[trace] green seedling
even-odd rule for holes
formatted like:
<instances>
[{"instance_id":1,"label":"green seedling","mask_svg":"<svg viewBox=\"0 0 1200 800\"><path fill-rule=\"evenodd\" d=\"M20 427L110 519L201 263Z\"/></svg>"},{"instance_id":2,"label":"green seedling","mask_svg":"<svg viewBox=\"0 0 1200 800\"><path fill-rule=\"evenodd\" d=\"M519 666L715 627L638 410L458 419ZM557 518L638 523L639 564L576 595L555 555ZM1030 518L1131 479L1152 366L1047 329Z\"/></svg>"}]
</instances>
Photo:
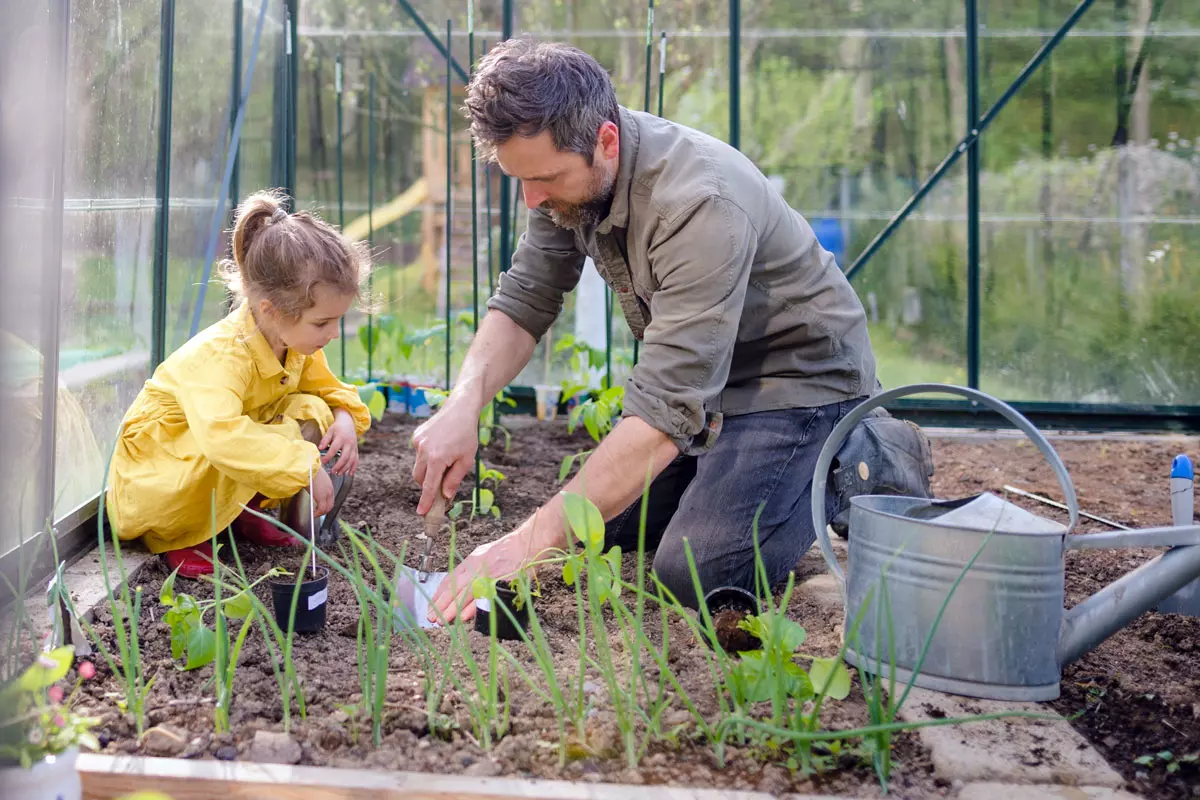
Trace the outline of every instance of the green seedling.
<instances>
[{"instance_id":1,"label":"green seedling","mask_svg":"<svg viewBox=\"0 0 1200 800\"><path fill-rule=\"evenodd\" d=\"M623 407L624 387L613 387L603 391L598 397L589 399L572 408L568 418L568 432L573 433L581 422L593 440L598 443L611 431L615 420L620 417ZM558 478L560 482L566 479L576 463L581 469L589 456L594 452L594 448L583 450L565 457L561 463Z\"/></svg>"},{"instance_id":2,"label":"green seedling","mask_svg":"<svg viewBox=\"0 0 1200 800\"><path fill-rule=\"evenodd\" d=\"M112 652L85 617L79 614L71 595L62 584L61 578L57 581L59 600L66 605L71 616L79 621L86 635L100 653L105 662L122 687L122 696L116 703L122 714L131 714L138 739L145 732L146 712L146 701L156 679L146 680L140 646L139 630L142 596L142 587L138 586L131 592L128 577L121 552L119 537L112 537L111 542L120 582L120 592L114 595L108 561L108 538L105 534L103 523L106 494L101 490L97 523L99 556L117 644L117 654ZM58 556L56 543L53 550L57 562Z\"/></svg>"},{"instance_id":3,"label":"green seedling","mask_svg":"<svg viewBox=\"0 0 1200 800\"><path fill-rule=\"evenodd\" d=\"M1187 754L1176 757L1172 751L1165 750L1154 754L1143 755L1133 759L1134 763L1153 769L1157 763L1161 762L1169 774L1175 774L1185 765L1192 765L1200 763L1200 753Z\"/></svg>"},{"instance_id":4,"label":"green seedling","mask_svg":"<svg viewBox=\"0 0 1200 800\"><path fill-rule=\"evenodd\" d=\"M793 704L801 704L815 698L814 685L828 685L826 696L840 701L850 695L851 675L841 660L797 654L806 639L806 630L799 624L775 610L764 614L747 616L739 622L738 627L748 632L762 643L761 649L741 652L739 662L731 671L730 690L737 695L741 703L776 701L782 694ZM810 661L811 665L807 671L795 660L797 655ZM784 709L780 707L775 709L779 720Z\"/></svg>"},{"instance_id":5,"label":"green seedling","mask_svg":"<svg viewBox=\"0 0 1200 800\"><path fill-rule=\"evenodd\" d=\"M262 581L288 573L278 569L273 569L246 587L222 600L220 596L221 579L205 576L216 588L216 597L210 601L197 601L192 595L185 593L176 594L174 590L178 570L170 574L162 585L159 598L160 604L167 607L163 620L170 631L172 659L184 659L183 670L192 670L211 664L217 655L217 631L205 624L204 616L214 611L214 625L223 626L225 620L249 620L253 614L252 589ZM216 545L214 551L214 568L218 562Z\"/></svg>"},{"instance_id":6,"label":"green seedling","mask_svg":"<svg viewBox=\"0 0 1200 800\"><path fill-rule=\"evenodd\" d=\"M46 756L59 754L75 745L97 751L100 747L98 739L91 731L99 723L99 719L76 714L71 709L83 680L81 675L68 698L62 699L63 689L54 685L67 676L74 660L74 649L68 645L40 653L26 669L0 685L0 758L17 762L24 769L29 769Z\"/></svg>"},{"instance_id":7,"label":"green seedling","mask_svg":"<svg viewBox=\"0 0 1200 800\"><path fill-rule=\"evenodd\" d=\"M470 507L470 518L474 519L477 515L485 515L490 514L497 519L501 519L501 509L495 501L495 490L506 477L504 473L488 467L480 461L480 469L478 485L472 492L471 499L456 502L451 508L448 513L449 518L453 520L459 519L467 508ZM490 481L492 485L492 489L483 488L483 484Z\"/></svg>"}]
</instances>

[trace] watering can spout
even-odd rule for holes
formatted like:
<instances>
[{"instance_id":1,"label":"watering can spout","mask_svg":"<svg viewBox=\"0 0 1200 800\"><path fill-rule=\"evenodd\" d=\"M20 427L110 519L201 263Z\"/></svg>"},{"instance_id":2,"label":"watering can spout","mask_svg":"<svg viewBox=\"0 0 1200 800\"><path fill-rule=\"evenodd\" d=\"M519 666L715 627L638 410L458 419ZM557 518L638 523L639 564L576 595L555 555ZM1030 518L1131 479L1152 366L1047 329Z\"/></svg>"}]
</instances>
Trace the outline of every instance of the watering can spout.
<instances>
[{"instance_id":1,"label":"watering can spout","mask_svg":"<svg viewBox=\"0 0 1200 800\"><path fill-rule=\"evenodd\" d=\"M1200 575L1200 544L1189 546L1177 546L1120 578L1066 612L1062 623L1057 654L1060 667L1068 665L1081 657L1146 611L1150 610ZM1200 526L1176 526L1176 527L1071 537L1075 548L1135 546L1149 547L1183 543L1193 539L1200 543Z\"/></svg>"}]
</instances>

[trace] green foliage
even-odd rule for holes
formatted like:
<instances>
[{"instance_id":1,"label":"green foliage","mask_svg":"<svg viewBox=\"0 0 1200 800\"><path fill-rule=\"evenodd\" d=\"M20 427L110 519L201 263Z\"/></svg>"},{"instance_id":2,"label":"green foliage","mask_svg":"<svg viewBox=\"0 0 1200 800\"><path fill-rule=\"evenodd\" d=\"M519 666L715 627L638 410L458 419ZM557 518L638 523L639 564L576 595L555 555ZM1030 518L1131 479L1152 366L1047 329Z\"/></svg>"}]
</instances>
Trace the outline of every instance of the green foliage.
<instances>
[{"instance_id":1,"label":"green foliage","mask_svg":"<svg viewBox=\"0 0 1200 800\"><path fill-rule=\"evenodd\" d=\"M168 608L162 620L170 632L172 658L176 660L184 658L183 671L196 669L212 663L217 653L217 633L204 622L204 615L211 611L225 620L251 620L254 612L252 597L253 587L264 580L286 574L278 568L273 568L248 587L223 600L219 597L210 601L197 601L192 595L185 593L175 594L174 587L178 569L170 574L161 587L159 601Z\"/></svg>"},{"instance_id":2,"label":"green foliage","mask_svg":"<svg viewBox=\"0 0 1200 800\"><path fill-rule=\"evenodd\" d=\"M1195 765L1200 762L1200 753L1192 753L1176 757L1172 751L1165 750L1154 754L1143 755L1133 759L1134 763L1153 769L1157 764L1161 763L1169 774L1174 774L1178 772L1185 766Z\"/></svg>"},{"instance_id":3,"label":"green foliage","mask_svg":"<svg viewBox=\"0 0 1200 800\"><path fill-rule=\"evenodd\" d=\"M12 761L27 769L48 756L59 754L74 746L95 750L99 750L99 742L90 729L99 724L99 719L73 713L71 706L84 678L80 677L69 697L64 701L62 688L57 685L70 671L75 655L71 645L40 653L24 671L0 687L0 762Z\"/></svg>"},{"instance_id":4,"label":"green foliage","mask_svg":"<svg viewBox=\"0 0 1200 800\"><path fill-rule=\"evenodd\" d=\"M615 421L621 415L623 407L624 387L617 386L606 389L596 398L591 398L571 409L568 422L568 431L573 433L581 421L591 437L598 443L611 431Z\"/></svg>"},{"instance_id":5,"label":"green foliage","mask_svg":"<svg viewBox=\"0 0 1200 800\"><path fill-rule=\"evenodd\" d=\"M812 663L808 672L794 660L806 637L806 630L798 623L785 617L778 610L760 615L750 615L739 622L739 628L748 632L762 643L761 649L740 652L740 662L732 669L729 685L738 705L772 700L781 691L792 703L801 704L815 697L814 686L827 686L825 696L839 700L848 697L851 684L850 673L841 660L808 656Z\"/></svg>"}]
</instances>

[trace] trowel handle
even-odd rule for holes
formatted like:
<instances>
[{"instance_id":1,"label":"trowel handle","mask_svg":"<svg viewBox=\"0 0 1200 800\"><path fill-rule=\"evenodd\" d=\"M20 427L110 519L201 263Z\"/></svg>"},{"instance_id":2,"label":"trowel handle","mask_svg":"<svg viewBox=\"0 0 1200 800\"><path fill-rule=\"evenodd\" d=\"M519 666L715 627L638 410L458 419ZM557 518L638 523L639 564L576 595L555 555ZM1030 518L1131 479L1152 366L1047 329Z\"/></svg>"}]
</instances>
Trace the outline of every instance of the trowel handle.
<instances>
[{"instance_id":1,"label":"trowel handle","mask_svg":"<svg viewBox=\"0 0 1200 800\"><path fill-rule=\"evenodd\" d=\"M426 536L430 539L434 538L441 526L444 520L446 512L446 500L439 490L433 501L429 510L424 517Z\"/></svg>"},{"instance_id":2,"label":"trowel handle","mask_svg":"<svg viewBox=\"0 0 1200 800\"><path fill-rule=\"evenodd\" d=\"M946 384L927 383L904 386L882 392L866 400L851 411L832 430L819 455L814 474L811 498L814 527L822 553L830 570L838 581L845 601L845 577L834 555L826 527L825 493L831 465L845 439L853 428L871 411L893 400L915 394L934 393L959 395L999 413L1030 438L1052 467L1062 489L1069 511L1068 534L1078 524L1079 512L1075 489L1064 464L1047 439L1021 414L1005 403L977 390ZM850 536L852 542L854 533L851 529Z\"/></svg>"}]
</instances>

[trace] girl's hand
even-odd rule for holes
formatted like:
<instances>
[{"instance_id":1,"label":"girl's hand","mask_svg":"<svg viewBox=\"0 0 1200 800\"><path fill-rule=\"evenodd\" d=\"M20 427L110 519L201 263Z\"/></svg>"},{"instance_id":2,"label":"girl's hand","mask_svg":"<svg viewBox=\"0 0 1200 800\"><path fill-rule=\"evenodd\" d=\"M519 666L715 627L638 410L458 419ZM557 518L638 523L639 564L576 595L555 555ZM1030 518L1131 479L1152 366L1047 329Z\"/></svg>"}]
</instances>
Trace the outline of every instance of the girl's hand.
<instances>
[{"instance_id":1,"label":"girl's hand","mask_svg":"<svg viewBox=\"0 0 1200 800\"><path fill-rule=\"evenodd\" d=\"M318 448L326 451L322 458L322 463L327 464L340 453L341 454L331 471L336 475L354 474L358 466L359 458L357 447L357 434L352 417L346 409L338 408L333 411L334 421L323 437Z\"/></svg>"}]
</instances>

